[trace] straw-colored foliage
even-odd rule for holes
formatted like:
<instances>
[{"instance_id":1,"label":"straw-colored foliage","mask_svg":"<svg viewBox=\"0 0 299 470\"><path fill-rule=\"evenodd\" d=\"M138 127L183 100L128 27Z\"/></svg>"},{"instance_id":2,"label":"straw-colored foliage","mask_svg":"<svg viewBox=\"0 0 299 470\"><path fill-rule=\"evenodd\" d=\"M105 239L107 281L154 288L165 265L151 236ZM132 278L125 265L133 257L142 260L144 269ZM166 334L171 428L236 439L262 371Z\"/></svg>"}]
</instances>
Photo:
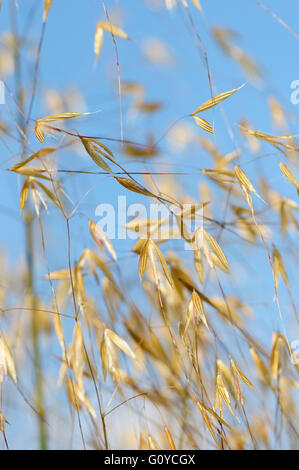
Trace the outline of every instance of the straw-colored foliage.
<instances>
[{"instance_id":1,"label":"straw-colored foliage","mask_svg":"<svg viewBox=\"0 0 299 470\"><path fill-rule=\"evenodd\" d=\"M0 434L2 447L21 446L16 436L28 432L27 447L46 447L170 449L255 449L298 448L298 411L299 367L290 342L298 338L298 196L299 192L298 147L291 117L266 81L260 67L238 44L238 37L229 25L207 28L214 45L225 53L226 69L214 62L201 31L214 19L205 17L205 0L172 0L137 2L146 15L155 2L156 21L146 26L154 36L161 14L164 39L142 45L144 31L131 9L134 2L86 2L81 30L72 29L73 18L71 8L67 18L60 18L59 0L37 1L29 19L22 13L23 3L11 1L11 30L2 35L0 69L7 70L5 111L1 112L2 171L9 179L10 193L0 206L1 230L6 236L7 246L2 246L0 280ZM60 77L52 82L47 59L47 49L59 56L60 50L49 39L60 30L63 20L68 22L66 35L84 35L84 21L88 22L88 40L82 39L79 50L69 52L71 70L78 68L78 83L88 83L88 90L53 90L50 83L63 82L59 67L51 73ZM134 240L124 241L108 234L98 223L97 204L116 204L118 194L139 204L163 207L163 217L133 216L119 223ZM247 103L259 92L258 105L270 110L275 131L267 120L263 128L260 116L247 112ZM197 88L191 90L190 77L197 69ZM285 23L277 22L277 29L284 26L293 41L297 39ZM163 95L174 87L177 103ZM66 38L60 48L71 46L73 38ZM166 226L170 216L175 221L169 232ZM181 48L190 58L178 59ZM265 80L263 88L250 89ZM173 68L165 85L168 67ZM242 13L232 10L232 19ZM138 70L138 81L130 69ZM191 107L189 97L197 97ZM175 26L166 19L175 18ZM192 217L197 222L190 228Z\"/></svg>"}]
</instances>

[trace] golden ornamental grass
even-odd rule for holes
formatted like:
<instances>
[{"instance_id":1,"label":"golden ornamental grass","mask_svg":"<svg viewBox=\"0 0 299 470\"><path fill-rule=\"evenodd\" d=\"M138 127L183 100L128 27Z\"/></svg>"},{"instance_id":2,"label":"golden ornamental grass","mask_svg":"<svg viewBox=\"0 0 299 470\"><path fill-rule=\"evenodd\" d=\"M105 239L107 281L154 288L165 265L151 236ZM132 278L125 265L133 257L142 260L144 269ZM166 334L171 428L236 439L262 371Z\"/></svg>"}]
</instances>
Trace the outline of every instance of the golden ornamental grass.
<instances>
[{"instance_id":1,"label":"golden ornamental grass","mask_svg":"<svg viewBox=\"0 0 299 470\"><path fill-rule=\"evenodd\" d=\"M94 25L87 50L85 40L77 51L78 62L66 65L78 71L73 86L53 90L47 52L59 43L64 51L61 36L51 42L63 8L58 0L44 0L26 24L22 2L11 2L9 14L2 4L0 14L8 17L0 48L0 72L5 78L6 101L0 119L2 171L12 191L0 204L4 241L1 247L0 300L0 448L47 448L171 450L194 449L240 450L298 449L299 362L298 291L298 147L293 122L298 123L274 93L257 62L240 45L234 30L239 14L232 11L232 24L208 28L215 47L222 49L227 66L225 74L212 74L217 69L212 46L206 47L202 32L205 22L205 0L162 0L157 12L166 22L172 13L190 39L169 26L166 43L157 39L149 53L143 54L143 29L127 17L135 17L129 6L103 1L84 13ZM118 195L137 206L111 237L97 222L97 204L104 203L115 208ZM181 90L191 89L190 71L175 53L177 41L186 41L185 50L198 59L198 87L189 94L201 98L191 106L187 96L183 116ZM269 107L271 119L262 126L258 115L246 114L246 92L258 83L263 83L263 93L258 88L259 106ZM259 2L255 2L272 16L297 45L297 33ZM143 215L137 205L163 209L163 215ZM74 14L70 11L67 21L75 24L80 4L74 1ZM139 2L146 19L152 2ZM165 73L169 95L157 83ZM225 87L232 63L237 66L240 76L232 69L229 87ZM132 235L125 242L119 235L121 229ZM152 34L159 36L158 24L151 24ZM74 44L81 33L74 28L72 33ZM176 225L167 230L168 217L172 217ZM26 423L27 436L19 437ZM190 230L190 220L198 221Z\"/></svg>"}]
</instances>

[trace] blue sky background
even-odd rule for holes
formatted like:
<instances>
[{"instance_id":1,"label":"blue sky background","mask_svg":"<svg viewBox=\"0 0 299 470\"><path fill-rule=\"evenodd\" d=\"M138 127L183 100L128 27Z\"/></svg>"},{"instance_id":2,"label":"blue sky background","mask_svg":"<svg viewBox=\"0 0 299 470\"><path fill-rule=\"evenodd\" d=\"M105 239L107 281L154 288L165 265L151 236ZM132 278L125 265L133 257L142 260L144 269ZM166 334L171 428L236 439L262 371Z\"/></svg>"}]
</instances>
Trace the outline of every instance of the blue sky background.
<instances>
[{"instance_id":1,"label":"blue sky background","mask_svg":"<svg viewBox=\"0 0 299 470\"><path fill-rule=\"evenodd\" d=\"M281 154L255 160L242 141L237 126L240 117L246 117L255 129L276 135L266 99L272 95L279 99L289 117L291 131L297 135L298 107L290 102L291 82L299 78L298 61L299 41L252 0L202 0L203 16L190 5L190 10L207 51L215 91L219 92L235 88L246 82L244 87L215 111L215 135L211 139L224 154L242 145L240 164L257 188L258 184L257 174L263 174L269 184L286 196L296 200L296 191L282 176L278 164ZM147 101L162 101L162 111L149 117L139 116L134 122L127 119L130 99L123 97L124 137L139 142L145 142L149 128L157 140L176 119L191 112L210 97L207 75L197 43L190 29L182 8L169 11L164 7L157 10L150 8L150 1L140 0L106 1L111 18L121 13L121 26L131 37L130 41L117 39L121 79L140 83L145 86ZM100 110L100 112L68 123L69 128L90 135L120 138L119 104L115 54L112 38L106 33L98 65L94 67L93 43L96 21L105 19L101 0L54 0L49 16L41 56L38 84L38 93L31 119L37 119L49 113L41 94L49 88L58 90L62 95L70 88L80 89L86 104L84 109L70 109L75 112ZM270 269L265 266L267 257L263 247L250 249L238 240L224 234L222 245L238 278L238 284L220 274L226 292L242 296L253 306L258 327L257 335L266 345L270 345L272 331L281 328L277 310L273 302L273 283ZM95 219L95 207L102 202L116 204L118 195L127 195L128 203L137 201L147 203L146 198L130 194L110 177L93 175L74 175L65 179L67 191L76 204L94 184L94 188L83 202L78 215L71 221L72 245L72 260L77 261L84 246L94 247L89 235L86 216ZM5 170L19 159L19 148L12 142L0 142L1 155L0 178L0 247L8 252L10 267L18 266L24 255L24 234L18 206L21 181L16 175ZM160 154L148 164L148 168L198 173L198 169L212 166L211 158L197 145L191 145L182 151L174 152L165 137L159 144ZM229 27L241 35L237 44L261 65L264 73L261 83L250 82L235 62L222 52L209 33L211 27L216 25ZM51 271L67 267L67 241L65 223L51 205L49 214L43 218L47 235L47 246ZM24 32L24 40L34 45L41 33L43 1L19 0L18 17L19 31ZM7 429L8 438L15 447L29 446L35 433L33 416L21 414L17 411L23 409L17 398L15 412L10 410L12 426ZM168 46L173 60L170 65L158 66L148 62L142 51L143 40L156 37ZM264 0L265 4L299 34L299 3L292 0ZM116 240L114 244L133 294L137 271L137 258L130 254L131 242ZM59 155L59 168L98 171L86 155L68 149ZM287 294L282 287L281 296L290 340L299 338L299 329L294 326ZM37 276L37 290L45 299L51 295L50 287L42 278L46 271L40 252ZM187 193L198 199L198 186L203 176L195 174L181 178ZM110 147L129 171L141 167L122 154L120 145L114 142ZM0 34L10 29L8 1L4 0L0 16ZM30 93L33 74L33 63L28 56L23 64L23 77ZM57 368L54 355L58 351L56 341L48 338L47 342L53 354L46 366L53 370L53 384ZM295 299L298 280L295 264L287 263L288 272ZM223 201L215 187L214 213L220 217L223 212ZM282 253L293 237L283 240L274 228L274 241ZM198 137L207 137L190 119L189 123ZM1 105L0 118L9 121L8 110ZM261 154L273 153L271 146L262 144ZM13 91L15 86L13 76L4 77ZM40 148L37 141L31 133L30 138L35 148ZM209 110L204 117L211 121L213 113ZM262 208L263 204L255 198L255 207ZM213 284L205 286L208 293L213 291ZM21 432L18 423L26 427L26 433ZM46 144L52 145L56 142L49 137ZM30 388L30 376L23 380ZM65 325L70 335L73 328ZM26 23L30 25L29 30L24 31ZM243 260L247 270L242 269Z\"/></svg>"}]
</instances>

